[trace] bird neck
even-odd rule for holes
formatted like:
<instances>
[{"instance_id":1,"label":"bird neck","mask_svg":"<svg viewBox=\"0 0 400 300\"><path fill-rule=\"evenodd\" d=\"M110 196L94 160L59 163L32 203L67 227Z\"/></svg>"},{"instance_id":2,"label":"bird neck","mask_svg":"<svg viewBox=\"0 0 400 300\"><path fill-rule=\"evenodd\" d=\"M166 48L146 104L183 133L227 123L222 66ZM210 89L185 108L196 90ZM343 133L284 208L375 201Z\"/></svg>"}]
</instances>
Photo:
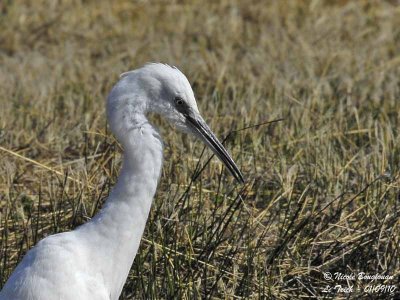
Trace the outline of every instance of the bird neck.
<instances>
[{"instance_id":1,"label":"bird neck","mask_svg":"<svg viewBox=\"0 0 400 300\"><path fill-rule=\"evenodd\" d=\"M82 231L88 240L86 242L94 251L92 258L98 273L102 274L105 279L105 284L109 284L111 292L117 299L125 282L138 249L148 216L157 185L162 165L162 142L157 132L149 122L129 131L123 143L124 149L124 157L120 175L102 210L89 222L82 227ZM109 260L104 263L104 259Z\"/></svg>"}]
</instances>

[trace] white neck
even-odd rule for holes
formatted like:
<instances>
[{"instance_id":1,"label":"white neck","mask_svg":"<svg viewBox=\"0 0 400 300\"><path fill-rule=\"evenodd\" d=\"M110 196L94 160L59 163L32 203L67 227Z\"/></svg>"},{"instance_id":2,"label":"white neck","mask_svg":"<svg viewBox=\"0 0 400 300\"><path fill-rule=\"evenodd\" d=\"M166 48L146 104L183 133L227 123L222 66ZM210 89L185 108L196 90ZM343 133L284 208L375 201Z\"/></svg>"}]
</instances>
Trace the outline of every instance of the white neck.
<instances>
[{"instance_id":1,"label":"white neck","mask_svg":"<svg viewBox=\"0 0 400 300\"><path fill-rule=\"evenodd\" d=\"M109 196L103 208L91 221L80 227L78 231L82 236L86 245L90 251L89 255L98 276L104 277L104 284L110 288L111 299L118 299L138 249L148 216L157 185L162 165L162 142L157 132L150 123L146 122L139 127L130 129L124 141L124 156L122 168L118 181Z\"/></svg>"}]
</instances>

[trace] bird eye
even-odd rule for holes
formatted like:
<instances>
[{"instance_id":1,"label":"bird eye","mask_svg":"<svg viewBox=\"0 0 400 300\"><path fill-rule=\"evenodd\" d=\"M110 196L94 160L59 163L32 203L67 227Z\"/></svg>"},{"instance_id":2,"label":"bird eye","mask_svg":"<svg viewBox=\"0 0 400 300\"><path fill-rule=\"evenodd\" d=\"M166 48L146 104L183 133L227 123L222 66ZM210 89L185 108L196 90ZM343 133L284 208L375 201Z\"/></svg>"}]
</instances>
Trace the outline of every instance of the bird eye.
<instances>
[{"instance_id":1,"label":"bird eye","mask_svg":"<svg viewBox=\"0 0 400 300\"><path fill-rule=\"evenodd\" d=\"M175 103L176 105L180 105L184 104L184 102L182 98L180 97L176 97L175 99Z\"/></svg>"}]
</instances>

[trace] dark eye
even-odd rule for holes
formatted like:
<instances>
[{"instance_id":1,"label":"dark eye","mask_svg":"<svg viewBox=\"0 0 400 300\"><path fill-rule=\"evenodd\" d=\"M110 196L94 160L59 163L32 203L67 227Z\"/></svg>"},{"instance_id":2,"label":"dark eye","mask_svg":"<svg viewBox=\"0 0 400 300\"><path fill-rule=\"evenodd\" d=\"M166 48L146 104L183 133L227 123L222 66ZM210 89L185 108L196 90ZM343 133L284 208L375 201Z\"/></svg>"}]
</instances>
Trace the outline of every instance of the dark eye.
<instances>
[{"instance_id":1,"label":"dark eye","mask_svg":"<svg viewBox=\"0 0 400 300\"><path fill-rule=\"evenodd\" d=\"M178 105L179 105L179 106L184 104L184 100L180 97L175 97L175 104Z\"/></svg>"}]
</instances>

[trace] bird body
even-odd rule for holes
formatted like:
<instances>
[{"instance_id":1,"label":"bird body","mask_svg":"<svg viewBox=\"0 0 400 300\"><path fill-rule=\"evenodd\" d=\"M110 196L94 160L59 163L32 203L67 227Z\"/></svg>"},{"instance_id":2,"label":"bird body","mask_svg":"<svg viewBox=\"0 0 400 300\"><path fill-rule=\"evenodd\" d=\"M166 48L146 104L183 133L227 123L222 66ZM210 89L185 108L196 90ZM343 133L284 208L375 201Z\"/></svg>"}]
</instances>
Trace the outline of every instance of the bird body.
<instances>
[{"instance_id":1,"label":"bird body","mask_svg":"<svg viewBox=\"0 0 400 300\"><path fill-rule=\"evenodd\" d=\"M28 252L9 278L0 294L0 300L60 300L118 299L138 249L158 183L162 166L163 143L157 131L149 122L146 115L149 111L164 115L179 128L199 136L204 132L204 140L223 161L236 178L242 179L241 174L230 157L200 117L191 87L185 76L175 68L160 64L149 64L140 69L123 74L120 81L115 85L108 98L107 107L107 115L111 129L124 148L122 168L116 184L108 197L104 206L98 214L89 221L72 231L53 235L42 240Z\"/></svg>"}]
</instances>

